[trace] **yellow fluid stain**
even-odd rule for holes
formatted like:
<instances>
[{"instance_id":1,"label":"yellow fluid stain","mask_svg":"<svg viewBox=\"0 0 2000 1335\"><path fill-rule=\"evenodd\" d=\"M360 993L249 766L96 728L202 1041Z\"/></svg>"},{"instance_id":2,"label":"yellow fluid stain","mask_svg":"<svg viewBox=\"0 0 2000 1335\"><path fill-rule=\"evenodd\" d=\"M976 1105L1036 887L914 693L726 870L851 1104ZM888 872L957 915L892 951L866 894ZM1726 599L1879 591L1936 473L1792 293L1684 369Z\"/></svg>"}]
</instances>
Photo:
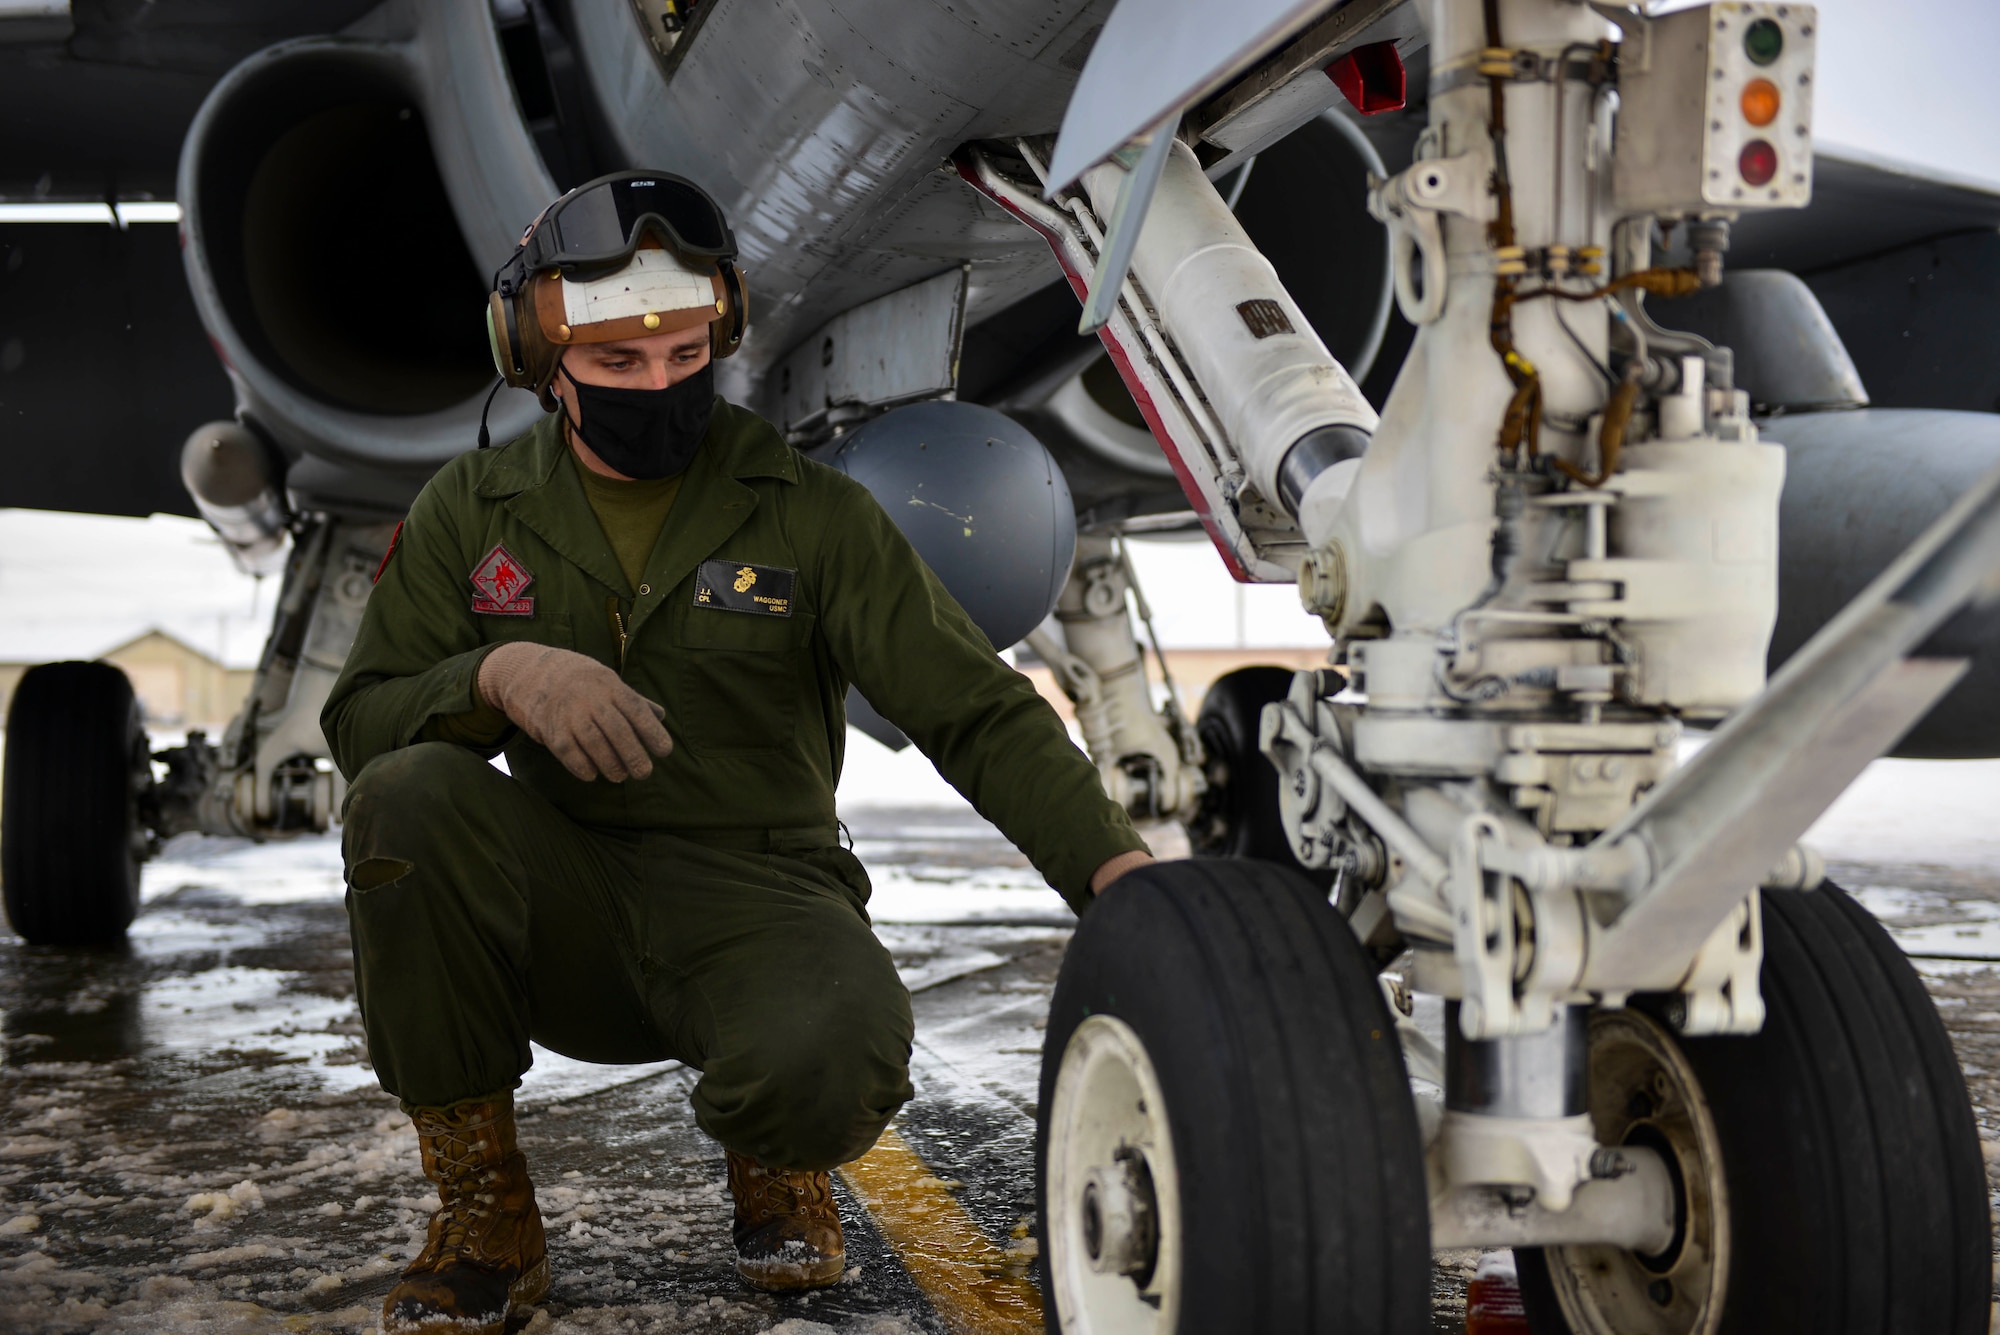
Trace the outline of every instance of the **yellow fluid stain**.
<instances>
[{"instance_id":1,"label":"yellow fluid stain","mask_svg":"<svg viewBox=\"0 0 2000 1335\"><path fill-rule=\"evenodd\" d=\"M894 1129L888 1129L867 1155L838 1169L844 1181L869 1212L878 1230L943 1322L957 1335L1025 1335L1045 1330L1041 1295L1025 1274L1027 1255L1003 1250L987 1237L947 1188Z\"/></svg>"}]
</instances>

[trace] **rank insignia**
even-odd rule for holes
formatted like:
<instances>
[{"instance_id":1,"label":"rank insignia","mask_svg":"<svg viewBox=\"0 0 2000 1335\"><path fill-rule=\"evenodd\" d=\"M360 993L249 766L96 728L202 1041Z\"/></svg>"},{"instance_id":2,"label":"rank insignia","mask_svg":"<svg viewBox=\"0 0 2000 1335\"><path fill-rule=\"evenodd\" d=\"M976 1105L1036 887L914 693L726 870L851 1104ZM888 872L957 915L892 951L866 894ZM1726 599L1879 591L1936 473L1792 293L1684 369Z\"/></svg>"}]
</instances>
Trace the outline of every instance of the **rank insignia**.
<instances>
[{"instance_id":1,"label":"rank insignia","mask_svg":"<svg viewBox=\"0 0 2000 1335\"><path fill-rule=\"evenodd\" d=\"M775 616L791 616L796 570L757 566L721 559L712 559L701 564L696 574L694 600L696 606Z\"/></svg>"},{"instance_id":2,"label":"rank insignia","mask_svg":"<svg viewBox=\"0 0 2000 1335\"><path fill-rule=\"evenodd\" d=\"M534 598L522 596L535 577L502 545L496 545L474 569L469 578L477 593L472 602L472 611L489 615L530 616L534 614Z\"/></svg>"}]
</instances>

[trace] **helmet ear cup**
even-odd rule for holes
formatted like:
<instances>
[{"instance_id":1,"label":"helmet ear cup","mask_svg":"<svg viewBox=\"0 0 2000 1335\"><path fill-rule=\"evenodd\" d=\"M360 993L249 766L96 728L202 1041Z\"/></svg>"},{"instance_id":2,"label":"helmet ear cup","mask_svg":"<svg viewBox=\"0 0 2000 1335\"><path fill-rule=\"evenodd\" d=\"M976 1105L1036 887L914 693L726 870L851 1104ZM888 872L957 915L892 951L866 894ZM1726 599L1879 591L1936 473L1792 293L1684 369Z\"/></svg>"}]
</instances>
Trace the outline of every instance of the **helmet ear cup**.
<instances>
[{"instance_id":1,"label":"helmet ear cup","mask_svg":"<svg viewBox=\"0 0 2000 1335\"><path fill-rule=\"evenodd\" d=\"M533 281L511 295L500 289L489 293L487 320L490 346L497 371L508 386L535 391L545 411L555 411L556 404L548 386L553 380L561 350L546 338L531 309L523 310L532 301Z\"/></svg>"},{"instance_id":2,"label":"helmet ear cup","mask_svg":"<svg viewBox=\"0 0 2000 1335\"><path fill-rule=\"evenodd\" d=\"M716 261L725 291L728 309L721 318L712 323L711 356L715 361L729 356L739 349L747 326L747 289L740 271L726 258Z\"/></svg>"},{"instance_id":3,"label":"helmet ear cup","mask_svg":"<svg viewBox=\"0 0 2000 1335\"><path fill-rule=\"evenodd\" d=\"M489 294L486 322L490 349L497 374L510 386L523 387L526 383L526 369L521 363L512 302L496 291Z\"/></svg>"}]
</instances>

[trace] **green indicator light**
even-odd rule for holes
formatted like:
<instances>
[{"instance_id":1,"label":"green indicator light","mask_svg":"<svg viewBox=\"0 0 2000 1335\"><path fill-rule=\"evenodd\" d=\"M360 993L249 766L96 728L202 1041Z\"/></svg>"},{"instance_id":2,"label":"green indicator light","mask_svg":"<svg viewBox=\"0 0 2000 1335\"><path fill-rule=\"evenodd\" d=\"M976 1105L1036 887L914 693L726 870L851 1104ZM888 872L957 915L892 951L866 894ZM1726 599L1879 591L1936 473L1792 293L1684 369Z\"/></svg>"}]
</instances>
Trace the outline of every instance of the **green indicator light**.
<instances>
[{"instance_id":1,"label":"green indicator light","mask_svg":"<svg viewBox=\"0 0 2000 1335\"><path fill-rule=\"evenodd\" d=\"M1754 20L1746 29L1744 39L1744 49L1750 60L1757 65L1766 66L1776 61L1782 52L1784 44L1784 33L1780 24L1768 17Z\"/></svg>"}]
</instances>

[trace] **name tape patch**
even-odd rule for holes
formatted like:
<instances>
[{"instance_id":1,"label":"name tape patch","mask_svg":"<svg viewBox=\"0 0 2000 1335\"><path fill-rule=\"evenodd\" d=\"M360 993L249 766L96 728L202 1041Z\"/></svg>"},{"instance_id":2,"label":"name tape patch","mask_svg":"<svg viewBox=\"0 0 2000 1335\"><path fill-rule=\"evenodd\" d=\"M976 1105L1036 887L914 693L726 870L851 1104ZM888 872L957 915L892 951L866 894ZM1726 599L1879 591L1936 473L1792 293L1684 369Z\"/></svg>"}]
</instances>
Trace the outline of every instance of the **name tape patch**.
<instances>
[{"instance_id":1,"label":"name tape patch","mask_svg":"<svg viewBox=\"0 0 2000 1335\"><path fill-rule=\"evenodd\" d=\"M703 562L696 572L694 605L766 615L791 616L796 574L795 570L754 565L718 558Z\"/></svg>"}]
</instances>

